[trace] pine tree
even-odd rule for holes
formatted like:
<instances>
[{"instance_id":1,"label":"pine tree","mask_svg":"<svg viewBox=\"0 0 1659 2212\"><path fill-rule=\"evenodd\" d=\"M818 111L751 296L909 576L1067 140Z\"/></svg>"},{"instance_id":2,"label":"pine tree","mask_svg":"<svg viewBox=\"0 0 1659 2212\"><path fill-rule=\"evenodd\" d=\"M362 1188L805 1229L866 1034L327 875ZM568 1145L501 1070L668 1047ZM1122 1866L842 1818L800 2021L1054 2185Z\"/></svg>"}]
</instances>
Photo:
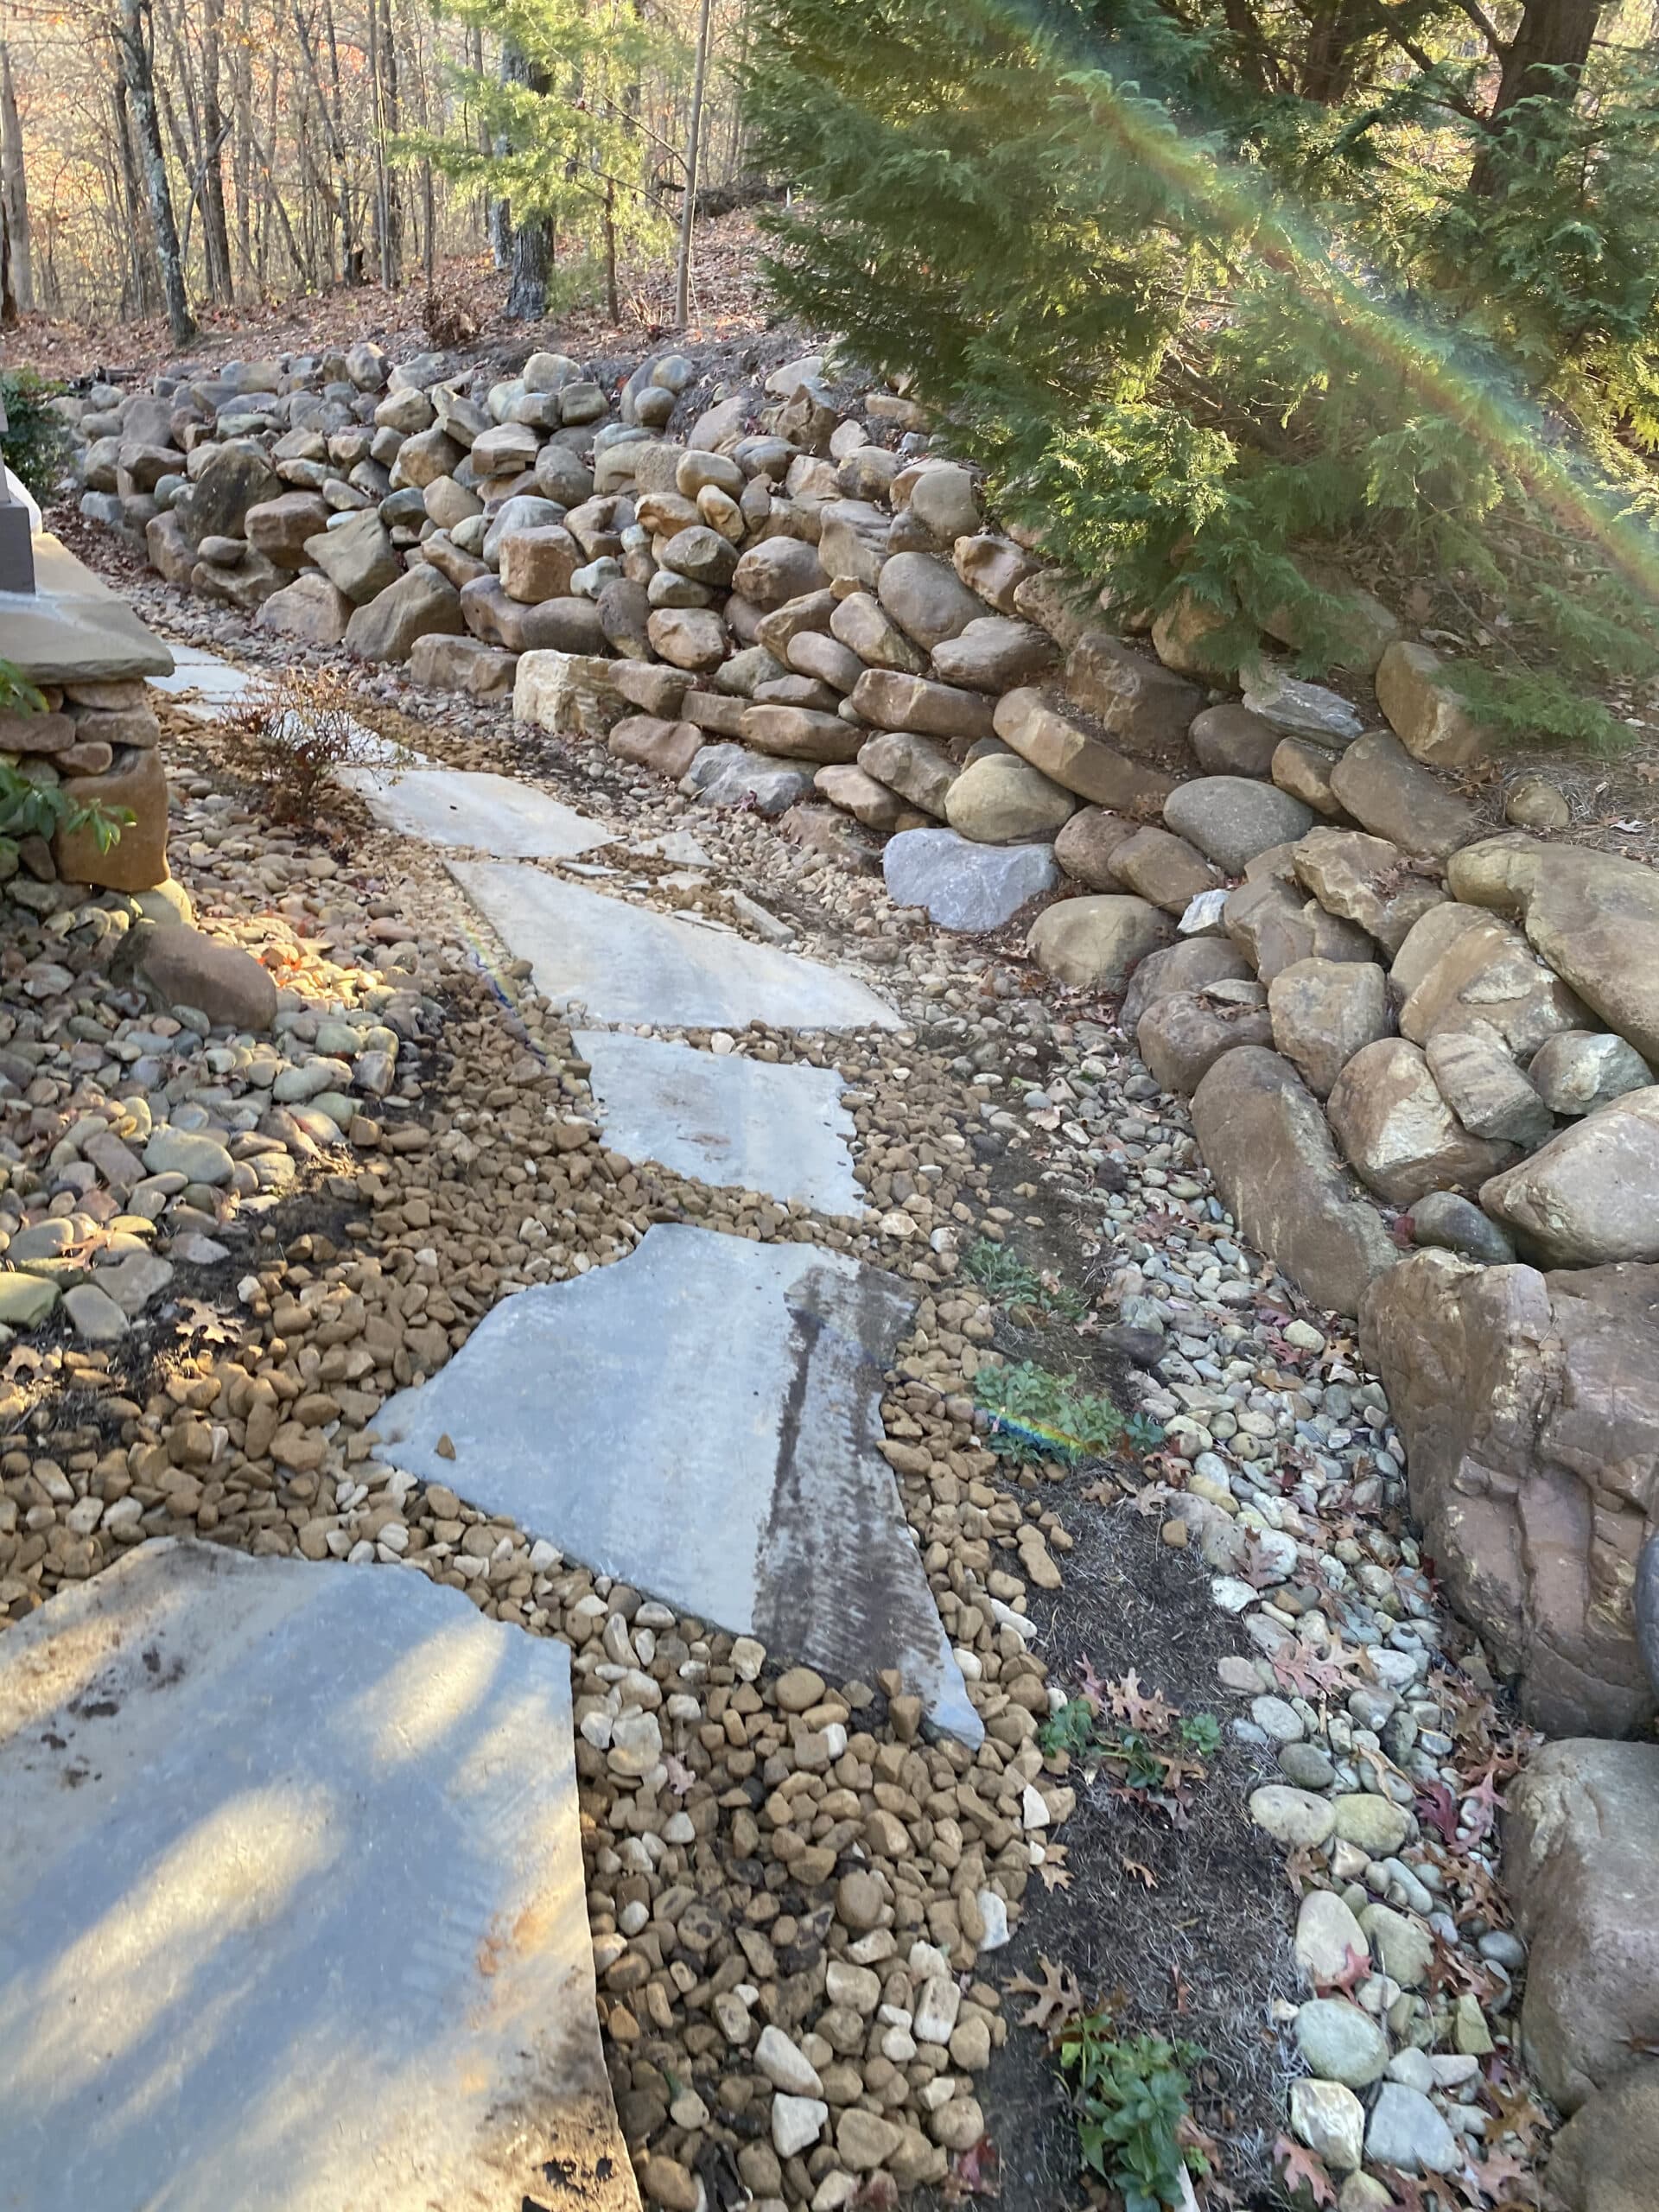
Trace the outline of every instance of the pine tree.
<instances>
[{"instance_id":1,"label":"pine tree","mask_svg":"<svg viewBox=\"0 0 1659 2212\"><path fill-rule=\"evenodd\" d=\"M1488 124L1476 106L1477 65L1421 48L1438 17L1426 0L1407 11L1409 69L1372 67L1344 48L1342 92L1306 42L1266 57L1243 5L1173 14L1147 0L1038 0L1017 12L998 0L764 0L747 95L762 156L800 195L768 218L770 279L781 302L878 369L903 372L943 416L946 437L990 466L1004 515L1041 532L1046 548L1132 605L1158 608L1185 592L1230 620L1213 648L1248 650L1268 614L1289 615L1311 673L1338 651L1342 611L1305 556L1335 540L1385 538L1406 562L1497 613L1497 634L1521 647L1508 670L1474 677L1483 712L1530 734L1616 738L1619 725L1576 696L1586 679L1659 667L1659 543L1653 530L1659 264L1653 72L1607 63L1595 103L1533 92ZM1296 88L1323 71L1319 99Z\"/></svg>"},{"instance_id":2,"label":"pine tree","mask_svg":"<svg viewBox=\"0 0 1659 2212\"><path fill-rule=\"evenodd\" d=\"M397 143L400 157L430 160L448 178L505 203L513 229L509 313L531 321L590 290L601 264L615 310L617 262L626 252L661 247L668 234L667 220L647 191L650 166L636 92L645 71L672 62L677 45L633 0L442 0L444 14L500 39L502 70L456 69L451 76L474 123L474 137L406 133ZM575 240L578 258L561 273L555 267L555 240Z\"/></svg>"}]
</instances>

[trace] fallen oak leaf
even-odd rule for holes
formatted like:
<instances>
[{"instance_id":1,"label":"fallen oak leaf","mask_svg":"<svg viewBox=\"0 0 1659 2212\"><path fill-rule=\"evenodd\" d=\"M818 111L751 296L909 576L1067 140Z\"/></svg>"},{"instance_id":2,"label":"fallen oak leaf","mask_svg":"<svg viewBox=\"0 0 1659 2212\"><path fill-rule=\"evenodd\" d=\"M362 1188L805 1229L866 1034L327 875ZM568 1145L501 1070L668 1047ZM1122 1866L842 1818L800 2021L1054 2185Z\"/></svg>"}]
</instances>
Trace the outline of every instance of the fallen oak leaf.
<instances>
[{"instance_id":1,"label":"fallen oak leaf","mask_svg":"<svg viewBox=\"0 0 1659 2212\"><path fill-rule=\"evenodd\" d=\"M1104 1685L1110 1701L1112 1713L1134 1729L1154 1735L1168 1729L1178 1713L1159 1693L1146 1694L1141 1691L1137 1671L1131 1669L1121 1681Z\"/></svg>"},{"instance_id":2,"label":"fallen oak leaf","mask_svg":"<svg viewBox=\"0 0 1659 2212\"><path fill-rule=\"evenodd\" d=\"M1138 1878L1148 1891L1154 1890L1158 1887L1157 1878L1151 1869L1141 1862L1126 1858L1121 1861L1122 1870Z\"/></svg>"},{"instance_id":3,"label":"fallen oak leaf","mask_svg":"<svg viewBox=\"0 0 1659 2212\"><path fill-rule=\"evenodd\" d=\"M1280 2173L1281 2183L1287 2194L1306 2187L1315 2206L1334 2205L1337 2193L1324 2163L1314 2152L1286 2134L1280 2133L1274 2146L1274 2158Z\"/></svg>"},{"instance_id":4,"label":"fallen oak leaf","mask_svg":"<svg viewBox=\"0 0 1659 2212\"><path fill-rule=\"evenodd\" d=\"M1374 1971L1370 1955L1350 1945L1345 1949L1343 1967L1334 1976L1319 1979L1315 1983L1316 1993L1323 1996L1334 1990L1351 1995Z\"/></svg>"},{"instance_id":5,"label":"fallen oak leaf","mask_svg":"<svg viewBox=\"0 0 1659 2212\"><path fill-rule=\"evenodd\" d=\"M1080 2015L1084 2008L1080 1985L1069 1967L1056 1967L1046 1955L1039 1954L1038 1962L1042 1977L1039 1983L1021 1974L1007 1985L1010 1993L1032 1996L1035 2000L1027 2012L1019 2016L1018 2024L1046 2031L1056 2024Z\"/></svg>"},{"instance_id":6,"label":"fallen oak leaf","mask_svg":"<svg viewBox=\"0 0 1659 2212\"><path fill-rule=\"evenodd\" d=\"M988 2133L952 2160L943 2186L943 2193L948 2199L968 2196L998 2197L1001 2192L1000 2154L994 2141Z\"/></svg>"}]
</instances>

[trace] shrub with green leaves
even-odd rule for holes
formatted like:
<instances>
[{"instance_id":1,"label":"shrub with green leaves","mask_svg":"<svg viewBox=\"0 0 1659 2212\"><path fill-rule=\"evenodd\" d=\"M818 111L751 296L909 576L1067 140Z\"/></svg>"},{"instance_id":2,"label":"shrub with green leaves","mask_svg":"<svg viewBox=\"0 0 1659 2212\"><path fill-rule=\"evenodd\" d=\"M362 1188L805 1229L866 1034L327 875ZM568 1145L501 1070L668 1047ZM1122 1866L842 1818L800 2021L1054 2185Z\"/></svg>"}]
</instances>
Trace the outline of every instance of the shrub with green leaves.
<instances>
[{"instance_id":1,"label":"shrub with green leaves","mask_svg":"<svg viewBox=\"0 0 1659 2212\"><path fill-rule=\"evenodd\" d=\"M48 839L60 830L90 830L100 853L107 852L134 819L130 810L73 802L56 781L36 782L28 770L26 753L17 764L0 757L0 836L10 846L32 836ZM13 664L0 659L0 710L28 714L45 712L47 702L41 692Z\"/></svg>"},{"instance_id":2,"label":"shrub with green leaves","mask_svg":"<svg viewBox=\"0 0 1659 2212\"><path fill-rule=\"evenodd\" d=\"M1183 2145L1179 2131L1189 2113L1190 2081L1186 2070L1203 2055L1192 2045L1145 2035L1116 2037L1109 2017L1097 2012L1069 2023L1058 2039L1061 2069L1070 2077L1083 2165L1121 2192L1125 2212L1165 2212L1185 2202L1182 2169L1203 2176L1209 2164L1198 2150Z\"/></svg>"},{"instance_id":3,"label":"shrub with green leaves","mask_svg":"<svg viewBox=\"0 0 1659 2212\"><path fill-rule=\"evenodd\" d=\"M1441 586L1488 655L1476 703L1487 720L1527 735L1612 746L1626 732L1583 693L1612 672L1637 678L1659 670L1659 69L1630 51L1595 54L1593 99L1541 73L1489 130L1465 10L1433 1L1354 26L1321 16L1319 35L1351 43L1342 71L1316 71L1305 17L1204 0L1179 12L1131 0L761 0L747 95L759 150L799 196L763 216L774 295L874 368L906 374L955 448L985 462L1002 517L1039 532L1045 550L1130 605L1157 609L1185 590L1224 620L1210 646L1221 658L1253 648L1262 628L1295 639L1304 673L1339 662L1348 603L1308 563L1310 551L1381 541L1403 571Z\"/></svg>"},{"instance_id":4,"label":"shrub with green leaves","mask_svg":"<svg viewBox=\"0 0 1659 2212\"><path fill-rule=\"evenodd\" d=\"M50 403L64 391L62 385L47 380L31 368L0 370L0 403L3 404L7 427L1 442L6 464L38 503L46 503L54 496L74 454L74 442L69 428Z\"/></svg>"}]
</instances>

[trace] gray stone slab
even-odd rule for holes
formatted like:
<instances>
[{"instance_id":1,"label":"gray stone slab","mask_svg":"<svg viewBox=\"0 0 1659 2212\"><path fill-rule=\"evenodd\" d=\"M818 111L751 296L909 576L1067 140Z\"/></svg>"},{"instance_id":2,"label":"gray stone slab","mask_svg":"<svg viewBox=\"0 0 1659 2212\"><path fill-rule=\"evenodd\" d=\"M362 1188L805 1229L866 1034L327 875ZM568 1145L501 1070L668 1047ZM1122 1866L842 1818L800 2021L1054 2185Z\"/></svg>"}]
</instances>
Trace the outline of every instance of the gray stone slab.
<instances>
[{"instance_id":1,"label":"gray stone slab","mask_svg":"<svg viewBox=\"0 0 1659 2212\"><path fill-rule=\"evenodd\" d=\"M251 1559L207 1544L155 1543L59 1596L0 1640L0 2203L37 2212L516 2212L521 2202L639 2212L601 2057L580 1847L568 1653L483 1618L465 1598L407 1570ZM547 2161L571 2177L550 2190Z\"/></svg>"},{"instance_id":2,"label":"gray stone slab","mask_svg":"<svg viewBox=\"0 0 1659 2212\"><path fill-rule=\"evenodd\" d=\"M32 539L36 586L35 593L0 592L0 653L35 682L94 681L164 675L173 665L172 653L112 589L82 564L56 537L46 533Z\"/></svg>"},{"instance_id":3,"label":"gray stone slab","mask_svg":"<svg viewBox=\"0 0 1659 2212\"><path fill-rule=\"evenodd\" d=\"M1059 879L1052 844L995 846L971 842L950 828L906 830L889 838L883 850L884 879L890 897L897 906L925 907L936 925L957 932L983 932L1001 927L1029 900L1055 887Z\"/></svg>"},{"instance_id":4,"label":"gray stone slab","mask_svg":"<svg viewBox=\"0 0 1659 2212\"><path fill-rule=\"evenodd\" d=\"M835 1070L719 1056L669 1042L620 1033L577 1031L573 1037L578 1053L588 1062L606 1145L632 1160L649 1160L703 1182L761 1192L785 1204L797 1199L830 1215L859 1215L868 1201L855 1176L849 1145L855 1123L841 1102L842 1080Z\"/></svg>"},{"instance_id":5,"label":"gray stone slab","mask_svg":"<svg viewBox=\"0 0 1659 2212\"><path fill-rule=\"evenodd\" d=\"M436 768L378 770L353 767L341 771L341 780L360 791L375 817L391 827L441 846L480 849L500 859L560 858L580 855L610 842L615 833L607 826L562 804L532 785L498 774Z\"/></svg>"},{"instance_id":6,"label":"gray stone slab","mask_svg":"<svg viewBox=\"0 0 1659 2212\"><path fill-rule=\"evenodd\" d=\"M836 1682L895 1667L940 1726L976 1745L983 1732L945 1637L891 1471L878 1452L882 1375L914 1306L911 1293L891 1276L811 1244L767 1245L690 1226L659 1224L626 1259L569 1281L527 1289L499 1302L453 1360L429 1382L390 1400L374 1422L385 1456L425 1479L448 1484L487 1512L505 1512L587 1565L728 1630L755 1635L780 1662L807 1661Z\"/></svg>"},{"instance_id":7,"label":"gray stone slab","mask_svg":"<svg viewBox=\"0 0 1659 2212\"><path fill-rule=\"evenodd\" d=\"M537 988L556 1002L583 1001L589 1014L602 1022L742 1028L755 1021L806 1030L899 1026L894 1011L861 984L811 960L592 892L522 864L451 862L450 873L517 957L531 960Z\"/></svg>"},{"instance_id":8,"label":"gray stone slab","mask_svg":"<svg viewBox=\"0 0 1659 2212\"><path fill-rule=\"evenodd\" d=\"M207 706L227 703L241 697L260 682L260 672L244 670L201 648L182 644L172 647L173 670L151 677L154 687L171 696L197 695L186 702L194 711L205 712Z\"/></svg>"}]
</instances>

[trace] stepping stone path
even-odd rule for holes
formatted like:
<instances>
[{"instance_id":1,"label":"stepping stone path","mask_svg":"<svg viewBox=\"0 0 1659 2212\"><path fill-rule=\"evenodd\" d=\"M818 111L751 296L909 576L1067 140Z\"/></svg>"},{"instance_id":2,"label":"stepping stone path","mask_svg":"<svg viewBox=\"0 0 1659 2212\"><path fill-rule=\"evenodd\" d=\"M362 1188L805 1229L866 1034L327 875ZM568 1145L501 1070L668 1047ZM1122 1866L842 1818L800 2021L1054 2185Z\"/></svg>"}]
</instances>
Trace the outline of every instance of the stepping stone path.
<instances>
[{"instance_id":1,"label":"stepping stone path","mask_svg":"<svg viewBox=\"0 0 1659 2212\"><path fill-rule=\"evenodd\" d=\"M658 1224L623 1261L569 1281L525 1290L499 1302L435 1378L388 1402L373 1425L381 1450L399 1466L516 1521L596 1569L844 1681L895 1667L939 1726L976 1745L983 1734L939 1620L890 1469L876 1450L882 1376L914 1306L898 1280L810 1244L761 1244L683 1224Z\"/></svg>"},{"instance_id":2,"label":"stepping stone path","mask_svg":"<svg viewBox=\"0 0 1659 2212\"><path fill-rule=\"evenodd\" d=\"M361 793L373 815L388 826L442 847L484 849L505 859L564 858L581 855L612 842L611 830L520 781L499 775L435 768L385 771L355 768L343 771L342 780Z\"/></svg>"},{"instance_id":3,"label":"stepping stone path","mask_svg":"<svg viewBox=\"0 0 1659 2212\"><path fill-rule=\"evenodd\" d=\"M606 1144L633 1161L651 1160L702 1182L760 1191L784 1204L798 1200L832 1216L860 1214L865 1203L847 1145L855 1128L851 1116L841 1103L842 1080L835 1071L694 1052L658 1039L601 1031L573 1032L575 1048L588 1063Z\"/></svg>"},{"instance_id":4,"label":"stepping stone path","mask_svg":"<svg viewBox=\"0 0 1659 2212\"><path fill-rule=\"evenodd\" d=\"M586 2212L636 2212L639 2203L601 2056L582 1871L568 1651L483 1618L463 1595L414 1575L250 1558L214 1546L158 1541L52 1602L0 1640L0 1798L7 1808L7 1848L0 1861L0 2173L6 2201L35 2212L130 2212L164 2203L185 2212L428 2212L428 2208L580 2202Z\"/></svg>"},{"instance_id":5,"label":"stepping stone path","mask_svg":"<svg viewBox=\"0 0 1659 2212\"><path fill-rule=\"evenodd\" d=\"M581 1852L569 1651L482 1619L464 1596L423 1579L156 1541L50 1603L0 1642L0 1792L13 1817L0 1878L0 2170L7 2198L40 2212L237 2204L242 2212L429 2212L429 2207L582 2202L585 2212L637 2212L639 2200L602 2059ZM444 1370L382 1408L373 1433L397 1465L605 1573L841 1681L895 1670L938 1727L976 1747L983 1737L880 1443L883 1379L915 1304L898 1279L814 1244L767 1244L665 1223L613 1265L501 1299ZM490 859L447 863L456 883L550 1000L581 1002L593 1025L578 1033L607 1147L688 1176L848 1217L864 1211L836 1071L711 1052L601 1026L824 1030L899 1027L896 1012L860 982L789 951L559 880L538 860L599 876L617 833L512 778L445 769L358 726L351 783L391 830ZM204 721L250 692L258 678L185 645L158 686ZM642 1776L663 1756L650 1712L582 1733ZM677 866L712 867L693 838L677 832L654 849Z\"/></svg>"},{"instance_id":6,"label":"stepping stone path","mask_svg":"<svg viewBox=\"0 0 1659 2212\"><path fill-rule=\"evenodd\" d=\"M814 961L563 882L535 868L490 863L451 862L449 873L517 957L531 961L537 987L555 1002L580 1001L590 1015L606 1022L740 1029L755 1023L804 1030L899 1027L897 1014L864 985Z\"/></svg>"}]
</instances>

